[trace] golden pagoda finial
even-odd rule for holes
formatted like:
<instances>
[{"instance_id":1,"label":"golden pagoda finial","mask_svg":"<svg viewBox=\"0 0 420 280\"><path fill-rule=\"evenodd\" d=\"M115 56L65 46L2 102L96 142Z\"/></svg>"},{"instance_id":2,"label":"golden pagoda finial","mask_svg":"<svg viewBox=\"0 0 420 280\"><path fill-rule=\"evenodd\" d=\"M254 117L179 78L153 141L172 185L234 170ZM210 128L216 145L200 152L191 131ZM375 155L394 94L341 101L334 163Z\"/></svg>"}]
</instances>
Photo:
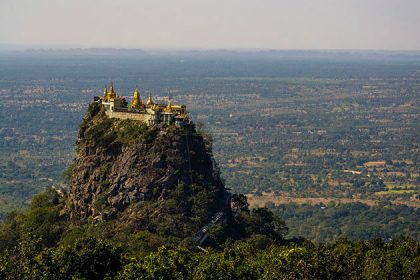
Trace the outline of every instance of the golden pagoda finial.
<instances>
[{"instance_id":1,"label":"golden pagoda finial","mask_svg":"<svg viewBox=\"0 0 420 280\"><path fill-rule=\"evenodd\" d=\"M107 98L108 102L112 99L115 99L116 97L116 93L114 92L113 83L111 80L109 91L107 94Z\"/></svg>"},{"instance_id":2,"label":"golden pagoda finial","mask_svg":"<svg viewBox=\"0 0 420 280\"><path fill-rule=\"evenodd\" d=\"M172 112L171 99L169 95L168 97L168 104L166 108L165 109L166 112Z\"/></svg>"},{"instance_id":3,"label":"golden pagoda finial","mask_svg":"<svg viewBox=\"0 0 420 280\"><path fill-rule=\"evenodd\" d=\"M105 84L104 88L103 97L106 98L107 96L107 87Z\"/></svg>"},{"instance_id":4,"label":"golden pagoda finial","mask_svg":"<svg viewBox=\"0 0 420 280\"><path fill-rule=\"evenodd\" d=\"M130 105L131 108L137 108L141 107L142 103L140 93L137 87L136 88L133 94L133 99Z\"/></svg>"},{"instance_id":5,"label":"golden pagoda finial","mask_svg":"<svg viewBox=\"0 0 420 280\"><path fill-rule=\"evenodd\" d=\"M146 104L149 106L154 105L154 102L151 95L149 93L149 96Z\"/></svg>"},{"instance_id":6,"label":"golden pagoda finial","mask_svg":"<svg viewBox=\"0 0 420 280\"><path fill-rule=\"evenodd\" d=\"M112 92L114 92L113 86L113 82L111 80L110 87L110 92L114 93Z\"/></svg>"}]
</instances>

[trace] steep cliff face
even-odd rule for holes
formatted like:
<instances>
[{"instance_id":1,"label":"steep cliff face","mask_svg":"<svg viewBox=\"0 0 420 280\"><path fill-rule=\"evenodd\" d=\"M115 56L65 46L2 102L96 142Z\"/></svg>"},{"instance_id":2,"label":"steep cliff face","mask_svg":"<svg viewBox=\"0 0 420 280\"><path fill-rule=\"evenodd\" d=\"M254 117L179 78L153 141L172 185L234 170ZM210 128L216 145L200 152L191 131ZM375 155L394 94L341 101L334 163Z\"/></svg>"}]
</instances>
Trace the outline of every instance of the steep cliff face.
<instances>
[{"instance_id":1,"label":"steep cliff face","mask_svg":"<svg viewBox=\"0 0 420 280\"><path fill-rule=\"evenodd\" d=\"M76 157L71 172L71 180L66 210L71 220L75 221L95 223L101 221L117 220L135 227L163 233L182 236L190 234L211 217L214 213L227 207L227 193L220 178L218 170L212 157L210 146L201 135L197 133L193 124L185 128L164 125L149 127L137 121L108 119L98 103L92 103L81 125L76 146Z\"/></svg>"}]
</instances>

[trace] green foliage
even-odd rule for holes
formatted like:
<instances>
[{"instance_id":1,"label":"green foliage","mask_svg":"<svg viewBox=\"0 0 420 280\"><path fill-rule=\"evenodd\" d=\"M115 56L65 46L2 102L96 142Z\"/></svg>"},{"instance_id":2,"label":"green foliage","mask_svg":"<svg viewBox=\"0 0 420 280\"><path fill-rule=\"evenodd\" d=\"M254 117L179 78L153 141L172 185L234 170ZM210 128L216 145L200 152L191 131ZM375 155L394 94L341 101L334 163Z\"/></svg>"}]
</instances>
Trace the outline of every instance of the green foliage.
<instances>
[{"instance_id":1,"label":"green foliage","mask_svg":"<svg viewBox=\"0 0 420 280\"><path fill-rule=\"evenodd\" d=\"M260 234L253 234L245 241L250 244L251 247L257 250L263 250L267 248L272 245L276 244L274 240L266 235Z\"/></svg>"},{"instance_id":2,"label":"green foliage","mask_svg":"<svg viewBox=\"0 0 420 280\"><path fill-rule=\"evenodd\" d=\"M370 206L361 203L335 204L331 204L327 205L319 204L310 205L310 204L299 205L291 203L272 207L269 209L286 221L287 224L290 228L289 236L303 236L316 242L332 241L343 235L355 240L365 239L364 240L380 237L385 239L394 238L402 234L410 236L417 240L420 238L418 230L420 226L420 210L403 205L394 205L386 203Z\"/></svg>"},{"instance_id":3,"label":"green foliage","mask_svg":"<svg viewBox=\"0 0 420 280\"><path fill-rule=\"evenodd\" d=\"M266 208L255 208L250 211L241 211L237 212L235 218L237 222L239 227L242 227L243 233L244 236L249 237L255 234L263 235L268 237L278 242L282 241L288 230L288 229L285 223Z\"/></svg>"},{"instance_id":4,"label":"green foliage","mask_svg":"<svg viewBox=\"0 0 420 280\"><path fill-rule=\"evenodd\" d=\"M118 279L148 279L152 280L157 279L191 279L191 274L194 269L195 264L192 253L188 250L184 248L176 248L160 247L158 252L150 254L126 265L120 273Z\"/></svg>"},{"instance_id":5,"label":"green foliage","mask_svg":"<svg viewBox=\"0 0 420 280\"><path fill-rule=\"evenodd\" d=\"M145 123L133 120L120 120L118 124L117 136L119 141L126 145L144 139L148 143L152 142L154 138L157 134L152 134L156 130L148 127Z\"/></svg>"},{"instance_id":6,"label":"green foliage","mask_svg":"<svg viewBox=\"0 0 420 280\"><path fill-rule=\"evenodd\" d=\"M6 244L0 252L0 279L195 279L419 279L420 244L412 239L402 237L385 243L382 239L363 241L352 241L346 238L339 239L331 244L315 245L307 241L293 241L284 239L286 229L285 224L266 208L249 209L238 206L233 214L235 226L242 227L242 231L230 232L230 237L241 238L241 242L230 239L228 227L219 225L210 230L209 244L220 245L197 252L186 242L172 236L162 236L147 230L136 230L131 227L116 229L116 221L104 222L93 225L78 225L67 223L61 220L57 211L64 205L55 190L50 189L34 198L31 209L26 212L12 213L0 228L0 240ZM169 204L180 201L184 194L197 194L197 190L179 183L169 194L172 198L167 200ZM190 213L197 213L193 206ZM165 206L174 211L173 206ZM203 202L197 198L197 203Z\"/></svg>"},{"instance_id":7,"label":"green foliage","mask_svg":"<svg viewBox=\"0 0 420 280\"><path fill-rule=\"evenodd\" d=\"M113 120L106 117L102 117L102 118L96 121L89 125L87 131L86 129L85 135L86 139L92 140L95 143L100 146L104 147L108 147L116 138L116 136L113 130L112 131Z\"/></svg>"},{"instance_id":8,"label":"green foliage","mask_svg":"<svg viewBox=\"0 0 420 280\"><path fill-rule=\"evenodd\" d=\"M0 273L1 279L95 279L102 279L114 276L121 267L121 250L111 245L107 242L90 238L79 239L75 244L68 246L62 246L52 249L45 249L36 239L26 238L12 251L6 252L0 256Z\"/></svg>"},{"instance_id":9,"label":"green foliage","mask_svg":"<svg viewBox=\"0 0 420 280\"><path fill-rule=\"evenodd\" d=\"M194 279L233 279L258 279L259 274L254 265L249 247L239 244L231 248L227 248L221 252L213 252L203 255L199 263L194 272Z\"/></svg>"},{"instance_id":10,"label":"green foliage","mask_svg":"<svg viewBox=\"0 0 420 280\"><path fill-rule=\"evenodd\" d=\"M63 178L63 180L66 185L70 185L73 172L74 168L76 167L76 163L71 164L65 171L64 171L62 176Z\"/></svg>"},{"instance_id":11,"label":"green foliage","mask_svg":"<svg viewBox=\"0 0 420 280\"><path fill-rule=\"evenodd\" d=\"M148 230L136 230L131 227L116 229L117 221L104 222L93 225L77 225L64 222L57 213L63 206L62 199L52 188L34 198L29 211L12 213L0 227L0 244L8 244L0 250L0 279L197 279L418 279L420 272L418 264L420 259L420 244L412 239L401 237L388 242L378 239L366 241L352 241L346 238L339 239L330 244L316 245L309 242L293 241L283 239L288 227L267 208L258 208L248 211L244 197L235 197L236 205L233 214L233 227L236 231L230 232L228 226L218 225L210 230L209 243L215 245L213 249L207 247L205 251L196 252L181 239L166 235L159 235ZM191 215L205 214L198 211L198 204L209 211L214 210L211 205L206 204L207 196L214 196L211 186L207 188L179 184L169 192L166 201L167 211L175 211L182 199L187 200L186 205L192 204ZM162 229L172 224L165 220L166 225L161 225ZM231 237L243 240L235 242ZM175 246L167 244L179 244Z\"/></svg>"},{"instance_id":12,"label":"green foliage","mask_svg":"<svg viewBox=\"0 0 420 280\"><path fill-rule=\"evenodd\" d=\"M192 220L196 221L197 225L202 225L207 222L208 219L216 212L220 209L220 205L214 203L220 200L216 199L220 194L218 189L214 186L203 186L193 185L191 189L192 196L190 197L191 209L193 217Z\"/></svg>"},{"instance_id":13,"label":"green foliage","mask_svg":"<svg viewBox=\"0 0 420 280\"><path fill-rule=\"evenodd\" d=\"M94 207L99 210L103 210L104 207L107 201L107 197L106 193L100 193L102 194L98 194L95 198ZM106 186L107 186L104 181L103 185ZM108 184L109 186L109 181Z\"/></svg>"},{"instance_id":14,"label":"green foliage","mask_svg":"<svg viewBox=\"0 0 420 280\"><path fill-rule=\"evenodd\" d=\"M156 252L131 252L99 239L84 237L69 245L45 248L40 239L32 235L25 235L17 246L0 254L0 279L101 279L114 277L120 279L316 279L417 279L420 274L419 262L420 258L420 244L409 238L401 238L388 242L377 240L355 242L347 239L341 239L332 244L318 246L308 243L285 245L280 246L260 236L228 245L221 250L210 249L205 252L195 252L182 246L175 247L163 246ZM146 232L138 232L136 239L142 239L150 235Z\"/></svg>"},{"instance_id":15,"label":"green foliage","mask_svg":"<svg viewBox=\"0 0 420 280\"><path fill-rule=\"evenodd\" d=\"M259 254L260 264L260 269L262 270L261 279L313 279L316 273L316 269L313 263L312 252L306 248L302 247L270 247Z\"/></svg>"},{"instance_id":16,"label":"green foliage","mask_svg":"<svg viewBox=\"0 0 420 280\"><path fill-rule=\"evenodd\" d=\"M33 198L31 209L25 212L15 212L10 214L4 223L0 224L0 246L0 250L9 249L16 245L18 241L29 235L38 238L41 244L48 247L54 246L59 239L63 230L63 226L62 219L59 214L59 211L63 204L63 202L56 191L52 189L47 189L44 193L40 193Z\"/></svg>"},{"instance_id":17,"label":"green foliage","mask_svg":"<svg viewBox=\"0 0 420 280\"><path fill-rule=\"evenodd\" d=\"M90 238L78 240L73 246L62 247L57 250L53 256L53 262L58 269L58 274L62 275L69 278L96 279L103 279L114 275L121 268L121 252L119 248L114 247L107 242Z\"/></svg>"},{"instance_id":18,"label":"green foliage","mask_svg":"<svg viewBox=\"0 0 420 280\"><path fill-rule=\"evenodd\" d=\"M87 127L88 123L99 113L100 113L101 109L100 104L96 102L91 102L93 103L90 103L82 122L80 125L81 132L82 131L84 131Z\"/></svg>"},{"instance_id":19,"label":"green foliage","mask_svg":"<svg viewBox=\"0 0 420 280\"><path fill-rule=\"evenodd\" d=\"M59 194L53 189L47 189L46 191L37 195L33 197L31 204L31 209L33 210L39 208L47 208L55 206L59 204L61 199L60 198Z\"/></svg>"},{"instance_id":20,"label":"green foliage","mask_svg":"<svg viewBox=\"0 0 420 280\"><path fill-rule=\"evenodd\" d=\"M417 243L411 239L400 237L388 243L381 243L373 245L364 258L363 273L365 279L417 279L420 275L420 270L419 266L420 258L420 249Z\"/></svg>"},{"instance_id":21,"label":"green foliage","mask_svg":"<svg viewBox=\"0 0 420 280\"><path fill-rule=\"evenodd\" d=\"M114 143L125 145L130 145L134 143L143 142L147 144L153 142L158 135L158 131L156 128L147 126L145 123L139 121L126 119L128 120L111 119L107 117L102 109L100 109L100 113L94 115L89 113L89 109L81 127L80 133L84 133L85 138L94 142L96 146L105 148L106 149L110 149Z\"/></svg>"}]
</instances>

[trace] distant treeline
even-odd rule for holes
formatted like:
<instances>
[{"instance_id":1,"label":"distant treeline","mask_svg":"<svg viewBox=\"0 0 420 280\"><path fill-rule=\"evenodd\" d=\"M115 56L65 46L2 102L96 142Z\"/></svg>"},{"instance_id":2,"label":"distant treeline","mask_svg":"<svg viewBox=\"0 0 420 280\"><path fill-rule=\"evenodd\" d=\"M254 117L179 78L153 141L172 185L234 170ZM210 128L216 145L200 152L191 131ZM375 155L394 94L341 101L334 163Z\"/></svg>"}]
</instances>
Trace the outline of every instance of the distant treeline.
<instances>
[{"instance_id":1,"label":"distant treeline","mask_svg":"<svg viewBox=\"0 0 420 280\"><path fill-rule=\"evenodd\" d=\"M338 204L331 203L314 205L306 204L300 205L293 203L277 206L269 205L271 210L286 222L289 228L289 236L302 236L316 242L323 242L335 240L341 236L346 236L353 240L366 240L378 237L389 240L403 234L411 237L418 241L420 238L419 232L420 224L420 209L414 208L403 205L393 205L389 203L384 203L374 206L370 206L360 203Z\"/></svg>"}]
</instances>

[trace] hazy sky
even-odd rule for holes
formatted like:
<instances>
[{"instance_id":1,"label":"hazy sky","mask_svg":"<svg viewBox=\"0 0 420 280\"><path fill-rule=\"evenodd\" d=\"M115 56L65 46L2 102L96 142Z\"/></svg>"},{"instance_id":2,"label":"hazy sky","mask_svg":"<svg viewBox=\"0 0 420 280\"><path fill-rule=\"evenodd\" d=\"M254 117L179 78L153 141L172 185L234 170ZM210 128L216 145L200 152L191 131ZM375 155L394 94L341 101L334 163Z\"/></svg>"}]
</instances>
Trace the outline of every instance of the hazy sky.
<instances>
[{"instance_id":1,"label":"hazy sky","mask_svg":"<svg viewBox=\"0 0 420 280\"><path fill-rule=\"evenodd\" d=\"M115 47L138 48L147 47L174 48L265 48L288 49L379 49L420 50L420 0L181 0L0 0L0 44L42 47Z\"/></svg>"}]
</instances>

